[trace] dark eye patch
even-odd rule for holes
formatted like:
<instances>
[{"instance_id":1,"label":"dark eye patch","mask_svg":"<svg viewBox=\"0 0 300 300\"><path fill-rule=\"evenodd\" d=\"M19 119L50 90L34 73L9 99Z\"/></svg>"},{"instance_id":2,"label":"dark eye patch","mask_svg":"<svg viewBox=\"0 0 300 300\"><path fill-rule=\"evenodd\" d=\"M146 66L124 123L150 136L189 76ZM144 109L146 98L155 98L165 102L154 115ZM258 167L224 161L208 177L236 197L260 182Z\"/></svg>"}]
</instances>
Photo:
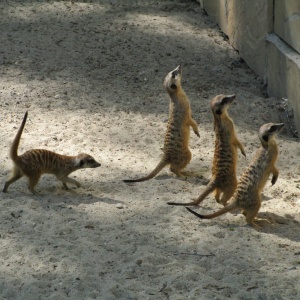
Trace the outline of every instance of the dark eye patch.
<instances>
[{"instance_id":1,"label":"dark eye patch","mask_svg":"<svg viewBox=\"0 0 300 300\"><path fill-rule=\"evenodd\" d=\"M171 87L172 89L176 89L177 87L175 84L171 84Z\"/></svg>"},{"instance_id":2,"label":"dark eye patch","mask_svg":"<svg viewBox=\"0 0 300 300\"><path fill-rule=\"evenodd\" d=\"M215 112L216 114L221 115L222 113L221 109L217 109Z\"/></svg>"},{"instance_id":3,"label":"dark eye patch","mask_svg":"<svg viewBox=\"0 0 300 300\"><path fill-rule=\"evenodd\" d=\"M262 137L264 141L266 141L267 142L269 138L269 137L265 135L265 136Z\"/></svg>"},{"instance_id":4,"label":"dark eye patch","mask_svg":"<svg viewBox=\"0 0 300 300\"><path fill-rule=\"evenodd\" d=\"M227 98L226 97L222 99L220 103L222 104L220 105L223 105L227 103Z\"/></svg>"}]
</instances>

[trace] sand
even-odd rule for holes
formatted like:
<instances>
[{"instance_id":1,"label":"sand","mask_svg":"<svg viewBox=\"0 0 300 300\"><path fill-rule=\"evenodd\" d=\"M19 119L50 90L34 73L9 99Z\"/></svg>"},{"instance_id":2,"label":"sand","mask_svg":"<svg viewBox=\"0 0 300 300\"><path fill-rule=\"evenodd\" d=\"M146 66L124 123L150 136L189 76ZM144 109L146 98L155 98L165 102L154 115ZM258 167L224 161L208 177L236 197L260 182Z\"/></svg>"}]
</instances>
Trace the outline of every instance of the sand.
<instances>
[{"instance_id":1,"label":"sand","mask_svg":"<svg viewBox=\"0 0 300 300\"><path fill-rule=\"evenodd\" d=\"M280 109L281 99L268 98L263 81L252 72L197 3L192 1L25 1L7 0L0 3L1 23L0 46L1 72L0 95L1 181L3 185L13 165L9 157L9 148L26 110L30 113L18 153L34 148L42 148L69 155L86 152L92 155L103 165L99 168L78 171L69 176L83 183L81 188L72 187L68 192L54 176L44 175L36 188L40 195L32 195L28 190L25 178L11 185L7 194L0 193L0 299L261 299L300 299L300 251L300 188L299 141L293 138L287 125L278 138L280 152L277 165L280 172L278 182L273 186L268 182L263 193L263 201L259 216L268 220L258 222L263 228L258 231L248 226L240 213L228 214L212 220L199 220L181 207L167 206L168 201L187 201L198 196L210 178L214 144L213 120L209 105L210 99L219 94L236 94L237 98L230 109L230 114L236 125L237 133L245 148L247 159L239 154L238 171L239 177L260 145L257 135L258 128L264 123L285 121L284 114ZM194 157L186 169L198 175L179 180L166 167L156 178L146 182L128 185L121 180L148 174L157 164L161 157L168 112L169 99L162 85L165 75L180 63L183 69L183 87L190 100L194 118L199 123L200 139L191 131L190 147ZM196 211L208 213L221 208L210 195Z\"/></svg>"}]
</instances>

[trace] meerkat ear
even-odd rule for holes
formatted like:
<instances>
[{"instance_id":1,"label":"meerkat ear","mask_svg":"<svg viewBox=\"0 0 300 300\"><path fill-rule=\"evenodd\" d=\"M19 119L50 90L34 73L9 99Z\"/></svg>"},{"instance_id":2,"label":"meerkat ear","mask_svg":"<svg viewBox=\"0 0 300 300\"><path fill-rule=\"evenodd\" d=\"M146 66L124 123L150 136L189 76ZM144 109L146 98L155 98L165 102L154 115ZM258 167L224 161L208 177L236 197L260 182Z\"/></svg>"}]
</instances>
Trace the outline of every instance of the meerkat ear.
<instances>
[{"instance_id":1,"label":"meerkat ear","mask_svg":"<svg viewBox=\"0 0 300 300\"><path fill-rule=\"evenodd\" d=\"M278 130L278 126L276 125L272 125L274 126L271 126L269 130L270 132L274 132Z\"/></svg>"},{"instance_id":2,"label":"meerkat ear","mask_svg":"<svg viewBox=\"0 0 300 300\"><path fill-rule=\"evenodd\" d=\"M228 95L224 97L221 101L222 106L223 105L228 103L232 103L236 96L235 95L235 94L231 95Z\"/></svg>"}]
</instances>

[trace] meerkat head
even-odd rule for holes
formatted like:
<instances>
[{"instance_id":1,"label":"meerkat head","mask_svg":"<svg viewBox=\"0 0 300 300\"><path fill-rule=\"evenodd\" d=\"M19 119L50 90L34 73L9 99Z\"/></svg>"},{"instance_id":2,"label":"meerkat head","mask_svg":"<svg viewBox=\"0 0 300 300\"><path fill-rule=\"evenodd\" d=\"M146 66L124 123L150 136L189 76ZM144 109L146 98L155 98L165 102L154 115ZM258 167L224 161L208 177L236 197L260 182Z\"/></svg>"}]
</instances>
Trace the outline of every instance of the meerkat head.
<instances>
[{"instance_id":1,"label":"meerkat head","mask_svg":"<svg viewBox=\"0 0 300 300\"><path fill-rule=\"evenodd\" d=\"M173 93L177 91L177 89L181 84L182 72L182 68L180 64L177 68L172 71L168 73L164 80L164 86L168 92L169 92Z\"/></svg>"},{"instance_id":2,"label":"meerkat head","mask_svg":"<svg viewBox=\"0 0 300 300\"><path fill-rule=\"evenodd\" d=\"M283 123L269 123L262 125L259 130L259 137L263 147L267 149L268 145L272 139L276 136L276 134L280 132L284 125Z\"/></svg>"},{"instance_id":3,"label":"meerkat head","mask_svg":"<svg viewBox=\"0 0 300 300\"><path fill-rule=\"evenodd\" d=\"M224 116L227 112L228 107L231 105L234 100L236 96L234 94L232 95L225 95L221 94L213 98L211 102L211 108L215 116L222 116L224 113Z\"/></svg>"},{"instance_id":4,"label":"meerkat head","mask_svg":"<svg viewBox=\"0 0 300 300\"><path fill-rule=\"evenodd\" d=\"M96 161L92 156L84 153L81 153L77 155L75 161L75 165L81 169L86 168L94 168L99 167L102 165Z\"/></svg>"}]
</instances>

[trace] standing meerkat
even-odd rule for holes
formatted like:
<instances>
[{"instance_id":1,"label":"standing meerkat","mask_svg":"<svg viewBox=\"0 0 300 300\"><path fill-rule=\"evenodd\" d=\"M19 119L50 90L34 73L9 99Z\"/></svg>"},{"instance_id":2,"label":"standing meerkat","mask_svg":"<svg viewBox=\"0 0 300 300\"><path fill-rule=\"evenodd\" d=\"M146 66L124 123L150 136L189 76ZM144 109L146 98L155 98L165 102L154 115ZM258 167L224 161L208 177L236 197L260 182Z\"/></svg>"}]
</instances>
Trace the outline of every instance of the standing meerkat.
<instances>
[{"instance_id":1,"label":"standing meerkat","mask_svg":"<svg viewBox=\"0 0 300 300\"><path fill-rule=\"evenodd\" d=\"M26 112L21 125L11 146L10 152L10 156L14 164L13 173L9 180L5 182L3 192L7 192L9 185L21 178L24 175L28 177L29 181L28 188L32 193L36 193L34 189L42 174L48 173L49 174L53 174L62 182L64 187L68 189L67 183L75 184L78 188L81 184L75 180L68 177L69 174L79 169L88 168L95 168L101 166L92 156L84 153L79 154L76 156L70 156L62 155L43 149L35 149L29 150L19 156L18 153L18 148L21 136L27 120L28 112Z\"/></svg>"},{"instance_id":2,"label":"standing meerkat","mask_svg":"<svg viewBox=\"0 0 300 300\"><path fill-rule=\"evenodd\" d=\"M165 136L163 152L163 157L155 169L148 175L139 179L123 180L125 182L139 182L149 180L158 174L165 166L170 165L170 170L179 177L183 177L182 169L184 169L191 160L192 155L189 149L190 127L191 126L195 134L200 137L196 121L192 118L190 104L186 95L181 86L182 72L181 64L175 69L168 73L164 80L164 86L170 97L169 114L167 129Z\"/></svg>"},{"instance_id":3,"label":"standing meerkat","mask_svg":"<svg viewBox=\"0 0 300 300\"><path fill-rule=\"evenodd\" d=\"M272 174L271 184L274 185L278 178L279 172L275 165L278 155L278 147L275 138L276 134L281 130L284 124L280 123L280 124L269 123L262 126L259 131L259 138L261 142L261 146L257 151L253 160L243 174L238 184L238 186L230 202L222 209L212 214L206 215L201 215L186 207L189 211L198 217L204 219L209 219L217 217L221 215L239 208L241 209L246 218L246 222L250 225L256 228L261 228L253 222L261 206L261 193L265 185L269 178L270 174Z\"/></svg>"},{"instance_id":4,"label":"standing meerkat","mask_svg":"<svg viewBox=\"0 0 300 300\"><path fill-rule=\"evenodd\" d=\"M237 164L237 148L239 148L244 156L246 156L243 146L237 137L233 120L229 116L227 111L229 107L235 99L235 95L226 96L224 95L218 95L211 100L211 107L214 118L215 142L215 147L212 168L212 177L204 190L197 199L192 202L184 203L168 202L169 205L179 205L183 206L187 205L191 205L195 206L200 204L209 194L215 191L215 198L218 203L221 203L225 206L227 202L232 196L237 186L237 178L236 174Z\"/></svg>"}]
</instances>

